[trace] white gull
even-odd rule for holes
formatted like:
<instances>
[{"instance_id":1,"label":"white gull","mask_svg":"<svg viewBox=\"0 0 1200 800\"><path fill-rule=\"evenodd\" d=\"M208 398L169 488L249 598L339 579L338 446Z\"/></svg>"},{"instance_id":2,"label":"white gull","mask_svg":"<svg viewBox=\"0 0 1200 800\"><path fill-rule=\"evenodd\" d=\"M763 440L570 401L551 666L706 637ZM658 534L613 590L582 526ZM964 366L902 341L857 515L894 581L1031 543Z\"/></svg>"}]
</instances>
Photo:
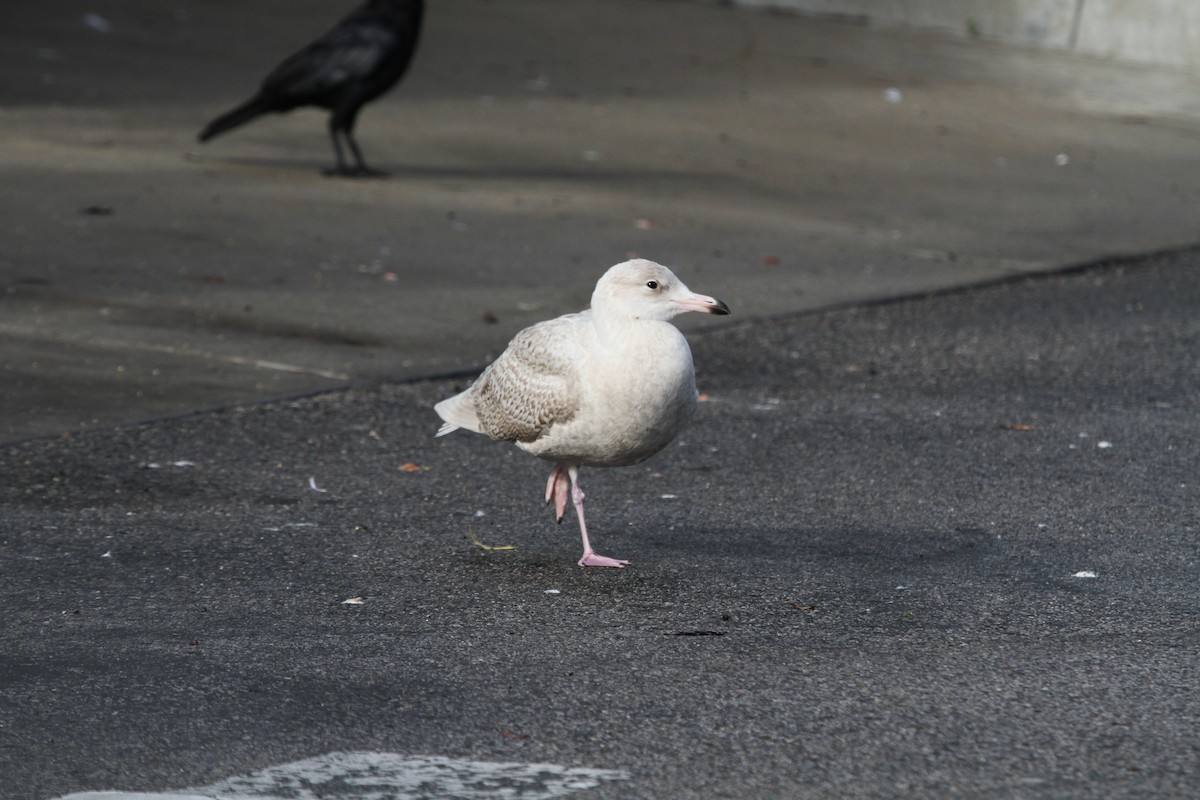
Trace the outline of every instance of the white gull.
<instances>
[{"instance_id":1,"label":"white gull","mask_svg":"<svg viewBox=\"0 0 1200 800\"><path fill-rule=\"evenodd\" d=\"M569 493L578 517L584 553L578 563L582 566L623 567L630 562L596 554L590 544L584 519L583 494L578 477L580 466L611 467L638 464L664 448L690 419L698 400L691 352L683 335L668 320L688 310L725 316L731 312L724 302L693 292L666 267L642 258L614 265L598 281L588 310L535 324L519 332L504 351L468 389L435 405L435 410L444 421L436 436L441 436L462 428L514 443L523 450L556 464L547 483L546 502L554 501L557 521L562 522Z\"/></svg>"}]
</instances>

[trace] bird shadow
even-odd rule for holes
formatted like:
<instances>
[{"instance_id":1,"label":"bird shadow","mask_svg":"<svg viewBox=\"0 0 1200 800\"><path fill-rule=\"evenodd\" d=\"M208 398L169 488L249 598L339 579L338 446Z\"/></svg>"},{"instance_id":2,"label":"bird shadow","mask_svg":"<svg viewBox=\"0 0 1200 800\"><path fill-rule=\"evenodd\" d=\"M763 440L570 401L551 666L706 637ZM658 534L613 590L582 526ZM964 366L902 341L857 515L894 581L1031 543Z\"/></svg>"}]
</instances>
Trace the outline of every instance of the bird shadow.
<instances>
[{"instance_id":1,"label":"bird shadow","mask_svg":"<svg viewBox=\"0 0 1200 800\"><path fill-rule=\"evenodd\" d=\"M307 174L336 179L365 180L392 180L504 182L508 181L546 183L581 184L642 185L646 184L703 187L707 190L726 188L754 186L757 191L766 190L739 177L708 173L661 170L606 168L537 164L474 164L466 165L398 163L374 164L378 171L364 174L345 174L331 168L331 162L295 158L205 154L189 151L184 155L187 160L198 164Z\"/></svg>"},{"instance_id":2,"label":"bird shadow","mask_svg":"<svg viewBox=\"0 0 1200 800\"><path fill-rule=\"evenodd\" d=\"M959 569L993 556L997 550L995 537L983 529L968 527L940 529L922 528L840 528L810 529L701 527L680 531L650 532L636 537L635 543L644 549L652 549L656 555L675 554L680 557L761 564L765 562L787 565L804 564L853 565L856 569L878 567L889 569L928 565L947 565Z\"/></svg>"}]
</instances>

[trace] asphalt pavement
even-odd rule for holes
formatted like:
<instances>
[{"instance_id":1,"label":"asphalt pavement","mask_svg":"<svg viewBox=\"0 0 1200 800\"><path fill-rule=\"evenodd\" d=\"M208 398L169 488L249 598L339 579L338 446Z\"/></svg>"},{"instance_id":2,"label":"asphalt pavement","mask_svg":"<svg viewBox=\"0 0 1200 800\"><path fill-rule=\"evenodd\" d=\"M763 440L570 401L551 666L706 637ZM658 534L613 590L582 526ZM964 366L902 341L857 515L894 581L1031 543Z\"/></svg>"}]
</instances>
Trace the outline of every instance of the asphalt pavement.
<instances>
[{"instance_id":1,"label":"asphalt pavement","mask_svg":"<svg viewBox=\"0 0 1200 800\"><path fill-rule=\"evenodd\" d=\"M669 449L637 468L584 471L596 546L634 561L626 570L580 570L574 525L556 526L541 500L547 466L511 447L462 433L434 440L433 402L462 387L455 379L393 383L11 444L0 450L1 594L0 797L39 800L102 790L155 793L224 785L189 797L495 797L499 796L621 798L1133 798L1194 796L1200 788L1200 696L1196 691L1200 594L1200 421L1200 252L1187 251L919 298L740 323L691 336L704 401L692 425ZM605 770L557 794L463 788L387 794L384 779L295 784L272 793L231 793L224 779L342 751Z\"/></svg>"},{"instance_id":2,"label":"asphalt pavement","mask_svg":"<svg viewBox=\"0 0 1200 800\"><path fill-rule=\"evenodd\" d=\"M1195 75L830 20L743 11L714 4L649 0L441 0L430 2L422 42L404 83L364 111L356 134L371 164L393 174L382 181L329 180L319 173L333 160L323 113L313 110L266 118L205 145L194 140L204 123L246 97L273 65L327 28L342 10L327 0L87 0L8 4L0 28L0 321L0 442L344 385L475 369L524 325L584 306L599 272L634 252L669 265L687 282L755 317L878 299L1195 244L1199 198L1200 84Z\"/></svg>"},{"instance_id":3,"label":"asphalt pavement","mask_svg":"<svg viewBox=\"0 0 1200 800\"><path fill-rule=\"evenodd\" d=\"M362 115L358 139L386 181L329 180L319 174L331 157L320 113L269 119L201 148L194 133L336 16L323 0L171 0L51 0L7 8L0 30L0 475L0 798L7 800L466 800L470 798L1152 798L1200 796L1200 552L1200 366L1199 96L1194 75L839 22L656 0L438 0L408 80ZM574 522L556 526L541 502L548 464L466 432L435 440L434 402L455 392L520 326L583 306L600 272L634 252L671 265L692 288L728 301L734 317L687 327L705 400L683 436L644 466L583 472L596 549L634 562L625 570L581 570Z\"/></svg>"}]
</instances>

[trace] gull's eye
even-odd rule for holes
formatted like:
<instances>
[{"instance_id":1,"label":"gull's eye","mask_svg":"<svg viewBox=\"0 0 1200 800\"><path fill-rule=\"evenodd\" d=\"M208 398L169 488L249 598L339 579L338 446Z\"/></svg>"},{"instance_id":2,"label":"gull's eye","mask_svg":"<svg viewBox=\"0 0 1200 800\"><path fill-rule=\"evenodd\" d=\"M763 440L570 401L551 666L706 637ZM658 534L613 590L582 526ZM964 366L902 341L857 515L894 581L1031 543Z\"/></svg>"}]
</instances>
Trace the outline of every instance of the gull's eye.
<instances>
[{"instance_id":1,"label":"gull's eye","mask_svg":"<svg viewBox=\"0 0 1200 800\"><path fill-rule=\"evenodd\" d=\"M658 282L654 280L649 280L646 284L647 288L653 290L657 290L659 286Z\"/></svg>"}]
</instances>

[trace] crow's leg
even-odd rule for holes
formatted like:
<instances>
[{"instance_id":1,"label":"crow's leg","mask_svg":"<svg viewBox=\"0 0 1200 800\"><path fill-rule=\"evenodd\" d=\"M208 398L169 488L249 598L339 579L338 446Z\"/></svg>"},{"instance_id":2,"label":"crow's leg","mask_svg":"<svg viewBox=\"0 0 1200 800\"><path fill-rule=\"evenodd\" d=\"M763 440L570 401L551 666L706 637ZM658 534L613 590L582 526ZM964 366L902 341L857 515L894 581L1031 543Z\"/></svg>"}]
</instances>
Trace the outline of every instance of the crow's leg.
<instances>
[{"instance_id":1,"label":"crow's leg","mask_svg":"<svg viewBox=\"0 0 1200 800\"><path fill-rule=\"evenodd\" d=\"M363 157L360 149L354 137L351 129L345 130L345 138L355 158L357 165L357 170L356 174L361 176L380 177L387 176L386 172L369 168Z\"/></svg>"},{"instance_id":2,"label":"crow's leg","mask_svg":"<svg viewBox=\"0 0 1200 800\"><path fill-rule=\"evenodd\" d=\"M331 114L329 126L337 161L336 169L326 171L326 175L339 175L353 177L383 177L386 173L371 169L366 163L353 134L359 108L348 110L336 110ZM355 160L355 167L351 168L344 159L339 135L344 137Z\"/></svg>"},{"instance_id":3,"label":"crow's leg","mask_svg":"<svg viewBox=\"0 0 1200 800\"><path fill-rule=\"evenodd\" d=\"M330 176L338 175L347 176L353 175L355 173L346 165L340 140L341 122L339 117L336 113L330 117L329 124L329 131L336 159L336 167L323 170L323 174Z\"/></svg>"}]
</instances>

